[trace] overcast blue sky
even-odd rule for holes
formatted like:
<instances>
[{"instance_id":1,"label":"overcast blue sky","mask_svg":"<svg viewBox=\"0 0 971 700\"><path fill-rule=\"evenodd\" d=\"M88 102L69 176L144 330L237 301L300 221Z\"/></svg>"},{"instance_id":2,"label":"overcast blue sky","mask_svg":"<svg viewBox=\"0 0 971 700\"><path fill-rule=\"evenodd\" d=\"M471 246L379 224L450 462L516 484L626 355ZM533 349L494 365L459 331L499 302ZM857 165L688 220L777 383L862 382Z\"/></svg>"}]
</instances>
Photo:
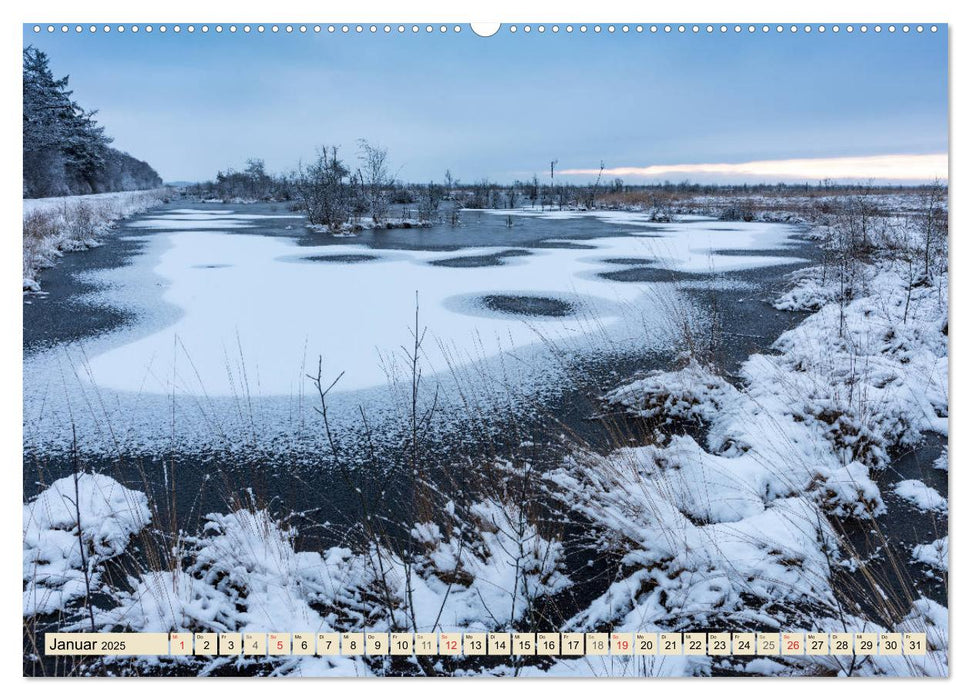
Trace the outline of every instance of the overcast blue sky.
<instances>
[{"instance_id":1,"label":"overcast blue sky","mask_svg":"<svg viewBox=\"0 0 971 700\"><path fill-rule=\"evenodd\" d=\"M119 148L151 163L167 181L209 179L221 168L241 167L246 157L262 157L272 171L289 170L321 144L340 144L352 159L358 137L386 145L401 180L440 180L447 167L464 182L484 177L500 181L543 175L554 157L562 169L650 166L660 164L727 163L766 160L947 152L947 32L874 33L664 34L501 33L489 39L463 33L406 35L208 33L36 34L27 25L23 40L48 53L55 75L69 74L78 102L99 112L99 119Z\"/></svg>"}]
</instances>

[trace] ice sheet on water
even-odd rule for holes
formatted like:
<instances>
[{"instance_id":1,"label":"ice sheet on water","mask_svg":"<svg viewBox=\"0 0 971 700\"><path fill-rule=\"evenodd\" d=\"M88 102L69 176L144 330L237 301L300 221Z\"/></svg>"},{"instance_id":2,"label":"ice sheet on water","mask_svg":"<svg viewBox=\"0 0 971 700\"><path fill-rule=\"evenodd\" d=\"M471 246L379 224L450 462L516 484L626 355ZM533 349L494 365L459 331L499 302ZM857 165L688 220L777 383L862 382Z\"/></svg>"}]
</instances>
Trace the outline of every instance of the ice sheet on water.
<instances>
[{"instance_id":1,"label":"ice sheet on water","mask_svg":"<svg viewBox=\"0 0 971 700\"><path fill-rule=\"evenodd\" d=\"M99 288L90 300L130 312L139 318L132 325L86 343L83 348L60 347L27 358L25 407L68 416L68 393L95 392L94 405L106 406L125 424L178 396L198 397L205 402L237 402L242 397L281 397L280 412L292 412L291 400L306 388L308 367L321 355L327 376L345 373L335 392L346 392L385 387L414 321L416 297L420 305L420 324L428 329L423 356L426 377L516 350L519 372L554 343L572 348L607 346L662 349L669 341L670 329L661 318L659 294L676 294L670 283L628 284L606 280L597 273L617 268L603 260L641 258L675 270L727 272L764 265L797 262L797 258L712 255L711 250L783 248L794 230L787 226L741 223L731 231L707 232L702 224L671 224L659 236L615 235L584 241L584 248L536 248L504 265L481 268L457 268L430 264L444 256L440 251L385 250L350 244L339 246L340 253L375 257L366 264L320 263L311 258L335 253L334 246L299 246L292 238L233 234L219 230L249 226L255 215L230 218L232 210L182 209L129 224L136 228L174 229L153 234L132 265L88 275L84 280ZM522 303L522 314L488 308L487 298L512 296L553 301L566 315L529 314L536 304ZM461 255L498 255L506 246L463 248ZM545 370L529 370L540 375L554 365L546 355ZM34 414L31 428L42 424Z\"/></svg>"},{"instance_id":2,"label":"ice sheet on water","mask_svg":"<svg viewBox=\"0 0 971 700\"><path fill-rule=\"evenodd\" d=\"M193 231L224 226L213 217L210 221L177 222L185 230L166 236L170 248L161 254L153 271L167 283L162 299L182 310L183 316L172 326L92 358L92 381L107 389L232 395L240 388L226 368L226 348L239 347L259 381L248 389L264 395L290 393L305 351L328 358L328 365L346 372L342 390L381 385L387 380L379 356L400 346L418 294L424 324L460 358L478 344L500 336L507 348L533 344L539 339L532 324L543 324L543 332L561 338L586 332L575 316L563 323L533 317L527 320L461 311L461 305L444 303L452 297L506 293L556 298L576 297L591 321L613 323L644 293L640 285L617 285L594 274L605 267L599 258L651 254L673 269L725 271L781 262L778 257L710 256L711 234L688 228L662 240L621 237L595 239L600 255L592 258L587 251L549 248L515 260L513 264L483 270L436 267L426 264L442 255L419 250L389 254L360 246L342 246L341 252L375 255L386 263L363 266L331 265L325 270L305 258L333 251L331 247L300 248L303 259L293 257L296 245L286 238L245 237ZM785 242L786 231L761 224L719 238L718 247L739 248ZM435 371L448 366L442 353L429 346L427 360ZM156 218L138 224L154 227ZM487 254L498 250L476 249Z\"/></svg>"},{"instance_id":3,"label":"ice sheet on water","mask_svg":"<svg viewBox=\"0 0 971 700\"><path fill-rule=\"evenodd\" d=\"M913 548L912 555L913 560L917 562L924 563L940 571L947 572L949 567L949 538L946 536L930 543L917 545Z\"/></svg>"},{"instance_id":4,"label":"ice sheet on water","mask_svg":"<svg viewBox=\"0 0 971 700\"><path fill-rule=\"evenodd\" d=\"M246 221L209 217L194 219L182 219L174 217L160 217L149 219L144 219L127 224L130 228L149 229L158 229L186 231L195 230L214 230L243 228L249 225Z\"/></svg>"}]
</instances>

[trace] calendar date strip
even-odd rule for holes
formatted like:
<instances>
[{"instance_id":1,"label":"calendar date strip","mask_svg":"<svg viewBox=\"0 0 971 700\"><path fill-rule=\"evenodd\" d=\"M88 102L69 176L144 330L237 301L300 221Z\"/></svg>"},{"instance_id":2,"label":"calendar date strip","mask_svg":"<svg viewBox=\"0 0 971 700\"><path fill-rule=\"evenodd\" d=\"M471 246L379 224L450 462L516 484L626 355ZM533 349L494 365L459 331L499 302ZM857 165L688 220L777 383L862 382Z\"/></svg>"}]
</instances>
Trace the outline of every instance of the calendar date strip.
<instances>
[{"instance_id":1,"label":"calendar date strip","mask_svg":"<svg viewBox=\"0 0 971 700\"><path fill-rule=\"evenodd\" d=\"M873 632L596 632L592 633L542 632L446 632L432 633L388 632L286 632L199 633L175 632L171 633L45 633L44 655L81 656L364 656L653 656L657 655L738 656L926 655L926 633L912 632L877 633Z\"/></svg>"}]
</instances>

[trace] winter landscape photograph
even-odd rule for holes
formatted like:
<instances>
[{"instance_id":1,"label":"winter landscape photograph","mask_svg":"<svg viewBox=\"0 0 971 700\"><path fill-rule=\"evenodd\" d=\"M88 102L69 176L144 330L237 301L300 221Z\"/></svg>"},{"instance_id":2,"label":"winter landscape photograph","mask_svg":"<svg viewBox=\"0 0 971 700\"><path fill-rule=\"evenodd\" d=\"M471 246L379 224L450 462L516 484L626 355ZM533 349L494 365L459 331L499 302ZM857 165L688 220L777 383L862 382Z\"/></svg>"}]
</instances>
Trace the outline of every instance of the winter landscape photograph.
<instances>
[{"instance_id":1,"label":"winter landscape photograph","mask_svg":"<svg viewBox=\"0 0 971 700\"><path fill-rule=\"evenodd\" d=\"M506 24L486 38L465 25L168 24L23 25L23 676L412 677L949 676L949 327L948 30L945 24L762 25ZM50 653L60 633L163 633L170 653ZM749 633L783 640L775 653L738 646ZM439 652L421 653L422 640L435 638Z\"/></svg>"}]
</instances>

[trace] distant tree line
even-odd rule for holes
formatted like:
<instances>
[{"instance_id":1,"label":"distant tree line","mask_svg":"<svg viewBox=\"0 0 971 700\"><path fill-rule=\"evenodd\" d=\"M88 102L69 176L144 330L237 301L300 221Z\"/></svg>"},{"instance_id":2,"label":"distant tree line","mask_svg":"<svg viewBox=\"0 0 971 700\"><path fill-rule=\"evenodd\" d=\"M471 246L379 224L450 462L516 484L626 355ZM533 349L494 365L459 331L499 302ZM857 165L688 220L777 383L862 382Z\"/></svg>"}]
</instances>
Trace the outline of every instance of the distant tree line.
<instances>
[{"instance_id":1,"label":"distant tree line","mask_svg":"<svg viewBox=\"0 0 971 700\"><path fill-rule=\"evenodd\" d=\"M94 118L96 113L85 109L72 99L72 91L68 89L69 77L54 79L47 54L29 46L23 50L23 196L29 198L155 188L162 184L161 178L150 165L110 146L111 140Z\"/></svg>"},{"instance_id":2,"label":"distant tree line","mask_svg":"<svg viewBox=\"0 0 971 700\"><path fill-rule=\"evenodd\" d=\"M313 158L287 173L274 175L267 172L263 159L247 159L244 169L219 172L215 180L186 187L188 196L223 201L268 201L291 202L294 209L306 211L310 223L336 229L346 226L375 227L392 224L408 212L423 223L443 219L457 225L461 209L511 209L525 207L562 210L625 209L649 210L657 220L669 220L681 203L712 196L735 203L725 211L726 218L748 220L758 215L753 208L756 198L802 197L817 201L827 198L914 191L920 186L856 184L830 182L720 185L694 183L689 181L648 184L626 184L621 178L603 179L604 163L595 181L587 183L566 183L556 178L556 159L550 162L548 179L538 177L502 184L483 179L463 184L447 169L441 182L403 183L391 172L388 150L361 138L355 158L346 159L338 146L320 147ZM812 207L826 207L825 202Z\"/></svg>"}]
</instances>

